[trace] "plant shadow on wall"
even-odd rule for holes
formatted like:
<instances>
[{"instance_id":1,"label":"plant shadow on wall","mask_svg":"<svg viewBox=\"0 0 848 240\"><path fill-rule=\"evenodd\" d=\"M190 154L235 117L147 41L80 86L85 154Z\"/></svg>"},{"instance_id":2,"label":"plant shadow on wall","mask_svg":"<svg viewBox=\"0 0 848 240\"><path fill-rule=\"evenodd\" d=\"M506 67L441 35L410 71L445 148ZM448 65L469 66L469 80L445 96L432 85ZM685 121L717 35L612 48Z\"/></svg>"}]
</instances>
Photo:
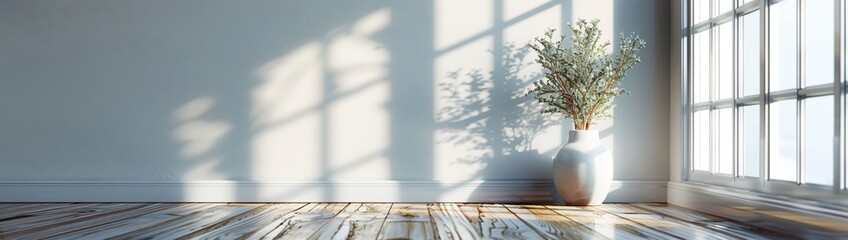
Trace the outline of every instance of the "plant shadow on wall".
<instances>
[{"instance_id":1,"label":"plant shadow on wall","mask_svg":"<svg viewBox=\"0 0 848 240\"><path fill-rule=\"evenodd\" d=\"M494 56L499 60L501 66L494 66L498 71L484 72L480 69L464 70L460 69L447 74L450 81L439 84L438 89L445 107L437 109L436 120L443 132L435 141L464 147L466 151L451 164L455 165L478 166L480 170L466 178L484 180L495 179L548 181L552 175L551 167L556 148L542 151L534 146L534 141L544 133L553 132L556 137L560 137L559 130L551 128L562 125L562 121L556 116L540 113L544 106L526 94L528 86L543 75L537 71L526 74L521 71L533 63L527 57L530 49L510 43L503 46L501 56ZM508 200L522 199L535 202L551 202L555 196L552 189L545 188L526 192L524 196L515 196L513 192L495 193L488 192L482 197L483 191L477 190L469 199ZM525 176L522 180L512 176Z\"/></svg>"}]
</instances>

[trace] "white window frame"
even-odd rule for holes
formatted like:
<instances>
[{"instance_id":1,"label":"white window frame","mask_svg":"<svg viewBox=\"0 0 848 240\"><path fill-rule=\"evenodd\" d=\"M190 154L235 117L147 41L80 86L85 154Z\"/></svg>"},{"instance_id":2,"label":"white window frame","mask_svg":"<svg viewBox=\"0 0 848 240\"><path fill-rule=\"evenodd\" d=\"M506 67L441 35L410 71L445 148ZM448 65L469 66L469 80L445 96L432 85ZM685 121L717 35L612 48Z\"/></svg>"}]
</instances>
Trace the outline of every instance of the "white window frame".
<instances>
[{"instance_id":1,"label":"white window frame","mask_svg":"<svg viewBox=\"0 0 848 240\"><path fill-rule=\"evenodd\" d=\"M846 4L839 0L834 0L834 79L832 83L809 86L805 86L804 59L804 0L797 0L797 47L798 55L796 88L777 91L769 90L769 31L769 7L776 3L794 0L756 0L740 6L741 0L733 0L733 10L726 13L716 14L718 0L682 0L683 26L682 58L686 61L682 65L684 113L684 156L682 174L683 180L750 190L772 194L840 203L848 206L848 191L846 187L845 140L846 68L844 56L846 32L845 25ZM804 99L813 97L833 95L834 107L833 175L834 179L832 186L805 183L804 114ZM788 181L769 179L769 107L773 102L796 100L796 164L797 172L795 181ZM759 94L755 96L740 96L741 72L739 71L741 50L740 34L741 18L754 11L760 11ZM758 105L760 113L759 123L760 169L759 177L746 177L741 174L740 150L740 107ZM715 99L717 40L712 32L722 23L732 22L733 30L733 94L731 99ZM693 103L693 37L695 33L710 31L709 56L709 76L710 86L708 102ZM716 141L717 133L716 115L717 109L733 108L733 174L717 173ZM710 111L709 151L710 171L694 171L693 140L693 114L697 111ZM709 1L710 10L708 19L692 25L695 1Z\"/></svg>"}]
</instances>

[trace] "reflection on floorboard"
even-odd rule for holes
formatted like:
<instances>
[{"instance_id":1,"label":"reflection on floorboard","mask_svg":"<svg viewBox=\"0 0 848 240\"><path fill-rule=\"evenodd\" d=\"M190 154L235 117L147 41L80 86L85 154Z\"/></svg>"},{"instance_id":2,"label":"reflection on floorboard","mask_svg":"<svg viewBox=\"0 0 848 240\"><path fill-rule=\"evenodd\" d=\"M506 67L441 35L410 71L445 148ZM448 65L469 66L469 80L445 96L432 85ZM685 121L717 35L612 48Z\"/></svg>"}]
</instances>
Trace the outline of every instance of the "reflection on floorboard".
<instances>
[{"instance_id":1,"label":"reflection on floorboard","mask_svg":"<svg viewBox=\"0 0 848 240\"><path fill-rule=\"evenodd\" d=\"M256 239L263 238L309 239L556 239L766 239L804 238L783 231L760 228L743 223L667 204L608 204L590 207L449 203L233 203L226 204L201 203L4 203L0 205L0 239L82 238L87 239L138 239L142 238L165 239L188 238Z\"/></svg>"}]
</instances>

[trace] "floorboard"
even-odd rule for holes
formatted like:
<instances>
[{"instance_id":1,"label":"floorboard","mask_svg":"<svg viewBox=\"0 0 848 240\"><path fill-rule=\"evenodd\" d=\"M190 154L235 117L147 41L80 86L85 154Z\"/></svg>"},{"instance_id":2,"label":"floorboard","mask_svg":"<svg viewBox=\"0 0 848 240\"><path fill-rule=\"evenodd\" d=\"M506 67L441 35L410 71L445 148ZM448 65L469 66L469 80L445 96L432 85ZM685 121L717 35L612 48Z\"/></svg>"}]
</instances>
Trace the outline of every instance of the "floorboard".
<instances>
[{"instance_id":1,"label":"floorboard","mask_svg":"<svg viewBox=\"0 0 848 240\"><path fill-rule=\"evenodd\" d=\"M428 209L432 220L436 229L436 234L438 238L447 240L452 239L482 239L482 234L479 230L478 223L472 222L462 211L461 206L451 203L435 203L429 205ZM474 211L476 212L476 207Z\"/></svg>"},{"instance_id":2,"label":"floorboard","mask_svg":"<svg viewBox=\"0 0 848 240\"><path fill-rule=\"evenodd\" d=\"M202 231L203 229L216 223L258 207L254 205L228 204L213 206L212 208L199 211L195 211L178 218L167 221L148 227L129 232L110 238L111 239L150 239L154 238L161 239L174 239L191 234L196 231Z\"/></svg>"},{"instance_id":3,"label":"floorboard","mask_svg":"<svg viewBox=\"0 0 848 240\"><path fill-rule=\"evenodd\" d=\"M55 238L58 235L66 234L86 229L97 229L97 227L117 222L121 222L129 219L156 212L160 212L173 207L178 206L178 204L151 204L135 208L129 208L122 211L117 211L113 214L109 215L102 215L74 221L70 222L59 222L36 229L28 230L31 233L21 232L16 235L26 236L26 238L39 239ZM8 235L12 238L16 237L13 232Z\"/></svg>"},{"instance_id":4,"label":"floorboard","mask_svg":"<svg viewBox=\"0 0 848 240\"><path fill-rule=\"evenodd\" d=\"M524 221L517 216L502 205L494 204L482 204L478 206L479 216L481 220L481 227L483 234L483 238L490 239L542 239L543 235L538 232L531 227Z\"/></svg>"},{"instance_id":5,"label":"floorboard","mask_svg":"<svg viewBox=\"0 0 848 240\"><path fill-rule=\"evenodd\" d=\"M382 239L435 239L435 233L428 209L428 205L423 203L417 204L407 204L399 203L392 205L388 215L385 220L380 234L377 238Z\"/></svg>"},{"instance_id":6,"label":"floorboard","mask_svg":"<svg viewBox=\"0 0 848 240\"><path fill-rule=\"evenodd\" d=\"M379 235L385 220L389 214L392 204L376 203L363 203L359 204L352 204L348 207L353 211L348 214L343 215L334 219L332 223L336 230L330 235L324 235L334 239L376 239Z\"/></svg>"},{"instance_id":7,"label":"floorboard","mask_svg":"<svg viewBox=\"0 0 848 240\"><path fill-rule=\"evenodd\" d=\"M47 230L54 226L58 226L65 223L71 223L77 221L83 221L87 219L91 219L97 217L104 217L116 212L142 207L142 204L85 204L83 205L77 205L40 212L33 213L29 217L19 218L2 222L2 226L0 230L11 236L25 234L29 232L35 232Z\"/></svg>"},{"instance_id":8,"label":"floorboard","mask_svg":"<svg viewBox=\"0 0 848 240\"><path fill-rule=\"evenodd\" d=\"M266 227L274 224L271 223L280 223L292 215L297 210L307 205L301 203L299 204L269 204L259 208L251 214L243 216L225 224L220 224L213 229L205 232L195 233L189 236L198 239L225 239L248 238L258 238L265 235L261 230Z\"/></svg>"},{"instance_id":9,"label":"floorboard","mask_svg":"<svg viewBox=\"0 0 848 240\"><path fill-rule=\"evenodd\" d=\"M508 205L506 207L519 218L525 221L527 224L547 238L554 239L601 239L605 238L600 234L568 218L564 217L549 209L542 206L536 206L528 205L524 206Z\"/></svg>"},{"instance_id":10,"label":"floorboard","mask_svg":"<svg viewBox=\"0 0 848 240\"><path fill-rule=\"evenodd\" d=\"M750 226L745 223L666 204L608 204L590 207L456 203L256 203L252 204L228 203L0 203L0 239L783 239L804 238L781 231Z\"/></svg>"},{"instance_id":11,"label":"floorboard","mask_svg":"<svg viewBox=\"0 0 848 240\"><path fill-rule=\"evenodd\" d=\"M603 205L596 208L601 210L636 223L646 228L649 228L664 233L679 239L706 239L710 240L727 239L738 239L732 236L726 235L721 232L711 231L700 226L688 223L672 218L666 218L660 215L627 205Z\"/></svg>"},{"instance_id":12,"label":"floorboard","mask_svg":"<svg viewBox=\"0 0 848 240\"><path fill-rule=\"evenodd\" d=\"M319 239L319 237L327 231L333 231L332 220L339 216L343 217L348 215L351 211L348 207L352 204L346 203L322 203L308 211L302 212L297 212L300 214L293 219L290 225L278 235L273 238L278 239Z\"/></svg>"},{"instance_id":13,"label":"floorboard","mask_svg":"<svg viewBox=\"0 0 848 240\"><path fill-rule=\"evenodd\" d=\"M3 204L0 208L0 221L2 221L33 216L38 212L49 211L56 209L62 209L67 208L74 205L85 205L83 204Z\"/></svg>"},{"instance_id":14,"label":"floorboard","mask_svg":"<svg viewBox=\"0 0 848 240\"><path fill-rule=\"evenodd\" d=\"M667 234L645 227L634 222L608 213L593 207L554 206L545 206L563 216L570 219L580 224L609 239L664 239L673 238Z\"/></svg>"}]
</instances>

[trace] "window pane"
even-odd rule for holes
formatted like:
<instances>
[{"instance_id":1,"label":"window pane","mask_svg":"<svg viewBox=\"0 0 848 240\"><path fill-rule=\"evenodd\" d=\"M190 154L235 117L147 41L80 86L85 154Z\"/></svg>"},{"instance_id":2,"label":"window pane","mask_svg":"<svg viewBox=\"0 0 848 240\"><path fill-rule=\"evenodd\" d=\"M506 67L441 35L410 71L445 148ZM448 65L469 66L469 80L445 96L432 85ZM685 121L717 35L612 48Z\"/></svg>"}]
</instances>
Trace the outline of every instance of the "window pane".
<instances>
[{"instance_id":1,"label":"window pane","mask_svg":"<svg viewBox=\"0 0 848 240\"><path fill-rule=\"evenodd\" d=\"M697 24L708 19L709 17L709 4L710 0L693 0L693 23Z\"/></svg>"},{"instance_id":2,"label":"window pane","mask_svg":"<svg viewBox=\"0 0 848 240\"><path fill-rule=\"evenodd\" d=\"M705 31L695 34L693 41L693 66L692 68L694 77L693 78L693 101L696 103L709 101L709 31Z\"/></svg>"},{"instance_id":3,"label":"window pane","mask_svg":"<svg viewBox=\"0 0 848 240\"><path fill-rule=\"evenodd\" d=\"M795 181L797 168L796 161L797 146L796 127L797 123L796 114L796 100L788 100L770 104L771 113L770 118L770 178L773 179Z\"/></svg>"},{"instance_id":4,"label":"window pane","mask_svg":"<svg viewBox=\"0 0 848 240\"><path fill-rule=\"evenodd\" d=\"M830 0L819 0L815 1L805 1L805 15L806 20L804 24L805 28L805 68L806 66L805 75L806 75L805 82L807 86L817 85L827 83L832 83L834 79L834 35L834 1Z\"/></svg>"},{"instance_id":5,"label":"window pane","mask_svg":"<svg viewBox=\"0 0 848 240\"><path fill-rule=\"evenodd\" d=\"M771 91L786 89L796 88L797 76L797 39L796 35L797 31L796 21L797 11L797 1L785 0L771 6L770 25L770 75L771 73L770 88Z\"/></svg>"},{"instance_id":6,"label":"window pane","mask_svg":"<svg viewBox=\"0 0 848 240\"><path fill-rule=\"evenodd\" d=\"M832 185L833 181L833 142L834 134L833 130L834 122L834 101L832 96L826 96L822 97L809 98L805 100L805 167L805 182L826 185Z\"/></svg>"},{"instance_id":7,"label":"window pane","mask_svg":"<svg viewBox=\"0 0 848 240\"><path fill-rule=\"evenodd\" d=\"M718 59L717 66L718 64L717 93L718 99L727 99L733 97L733 33L732 22L728 22L719 26L717 31L718 47Z\"/></svg>"},{"instance_id":8,"label":"window pane","mask_svg":"<svg viewBox=\"0 0 848 240\"><path fill-rule=\"evenodd\" d=\"M742 54L740 62L742 62L743 84L741 84L742 92L744 96L756 95L759 94L760 80L759 67L760 69L760 53L759 55L760 47L760 15L758 10L742 17L742 36L741 40L742 48Z\"/></svg>"},{"instance_id":9,"label":"window pane","mask_svg":"<svg viewBox=\"0 0 848 240\"><path fill-rule=\"evenodd\" d=\"M693 166L695 170L709 171L709 110L694 112L693 125Z\"/></svg>"},{"instance_id":10,"label":"window pane","mask_svg":"<svg viewBox=\"0 0 848 240\"><path fill-rule=\"evenodd\" d=\"M718 172L720 173L733 174L733 108L728 108L726 109L721 109L717 111L718 117L718 137L716 145L718 152L717 156Z\"/></svg>"},{"instance_id":11,"label":"window pane","mask_svg":"<svg viewBox=\"0 0 848 240\"><path fill-rule=\"evenodd\" d=\"M718 11L717 11L715 15L720 15L730 11L733 9L733 0L715 0L716 2Z\"/></svg>"},{"instance_id":12,"label":"window pane","mask_svg":"<svg viewBox=\"0 0 848 240\"><path fill-rule=\"evenodd\" d=\"M742 159L740 164L743 169L740 171L740 175L751 177L759 177L760 165L760 148L760 116L759 112L760 110L758 105L740 107L741 120L740 129L740 141L742 145L740 149L740 155Z\"/></svg>"}]
</instances>

